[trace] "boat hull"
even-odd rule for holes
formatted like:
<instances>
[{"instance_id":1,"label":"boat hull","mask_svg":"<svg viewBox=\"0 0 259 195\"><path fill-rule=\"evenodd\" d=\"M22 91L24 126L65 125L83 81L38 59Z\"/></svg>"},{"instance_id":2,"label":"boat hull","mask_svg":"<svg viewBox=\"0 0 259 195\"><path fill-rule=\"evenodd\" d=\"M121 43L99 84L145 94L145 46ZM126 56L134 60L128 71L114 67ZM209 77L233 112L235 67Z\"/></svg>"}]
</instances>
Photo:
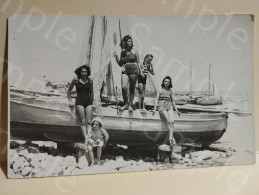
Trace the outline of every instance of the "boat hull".
<instances>
[{"instance_id":1,"label":"boat hull","mask_svg":"<svg viewBox=\"0 0 259 195\"><path fill-rule=\"evenodd\" d=\"M217 98L219 97L209 96L207 97L203 97L199 98L194 102L196 103L194 104L207 106L212 105L222 105L223 101L221 97Z\"/></svg>"},{"instance_id":2,"label":"boat hull","mask_svg":"<svg viewBox=\"0 0 259 195\"><path fill-rule=\"evenodd\" d=\"M11 114L10 117L10 131L11 139L36 140L50 140L60 142L83 142L83 137L79 126L80 124L78 120L74 109L70 110L68 106L64 110L64 105L59 108L55 108L46 106L32 104L27 102L11 100L10 107ZM111 144L138 145L149 145L166 143L168 139L168 132L166 124L160 118L159 114L157 113L153 116L150 112L142 113L137 110L130 112L127 111L119 112L115 109L109 108L102 108L101 116L105 127L110 137L109 142ZM182 114L180 118L176 116L174 124L174 137L179 144L193 143L198 144L210 144L221 138L227 127L227 116L223 113L216 113L212 114L204 113L193 113L191 114Z\"/></svg>"}]
</instances>

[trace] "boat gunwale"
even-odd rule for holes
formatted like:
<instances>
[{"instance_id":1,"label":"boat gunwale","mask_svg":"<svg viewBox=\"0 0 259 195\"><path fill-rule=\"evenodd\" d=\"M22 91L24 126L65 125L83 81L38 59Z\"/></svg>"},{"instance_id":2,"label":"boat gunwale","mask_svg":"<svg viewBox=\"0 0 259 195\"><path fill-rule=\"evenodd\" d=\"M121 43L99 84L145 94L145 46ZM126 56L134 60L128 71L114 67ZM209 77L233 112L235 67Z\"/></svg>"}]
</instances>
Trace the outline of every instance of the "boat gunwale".
<instances>
[{"instance_id":1,"label":"boat gunwale","mask_svg":"<svg viewBox=\"0 0 259 195\"><path fill-rule=\"evenodd\" d=\"M174 123L183 122L195 122L200 123L213 122L223 120L225 120L225 118L216 118L214 119L186 119L174 120ZM129 122L134 119L134 120L138 120L140 123L142 119L143 123L145 121L147 122L149 120L155 120L160 122L163 119L151 119L135 118L128 118L116 117L110 116L106 116L104 117L108 120L110 120L106 118L118 118L126 120L130 120L128 121ZM49 123L45 123L41 121L33 122L23 121L11 120L10 118L10 122L24 122L34 124L34 123L43 124L51 124ZM59 125L62 126L68 126L66 125ZM102 119L102 116L101 117Z\"/></svg>"},{"instance_id":2,"label":"boat gunwale","mask_svg":"<svg viewBox=\"0 0 259 195\"><path fill-rule=\"evenodd\" d=\"M173 121L190 122L201 122L216 121L224 119L227 117L227 114L222 112L222 113L211 113L207 114L213 116L217 116L220 118L204 119L176 119ZM38 105L30 104L23 102L15 100L10 100L18 104L20 104L36 108L42 108L47 110L58 111L68 113L69 113L70 115L71 111L67 110L65 110L54 108L46 107ZM114 116L105 115L106 118L117 118L131 120L141 120L145 121L150 120L155 120L160 121L163 119L157 118L146 118L128 117L124 117L120 115L112 115ZM197 114L185 114L183 115L190 116L197 116ZM103 115L101 114L100 116L102 117Z\"/></svg>"},{"instance_id":3,"label":"boat gunwale","mask_svg":"<svg viewBox=\"0 0 259 195\"><path fill-rule=\"evenodd\" d=\"M217 121L225 119L225 117L220 117L222 118L205 119L175 119L174 122L175 124L177 121L184 122L204 122L213 121ZM121 118L129 120L133 119L137 120L141 120L145 121L150 120L163 120L161 119L153 118L155 119L149 118L136 118L132 117L128 118L124 117L113 116L109 116L105 115L106 118Z\"/></svg>"},{"instance_id":4,"label":"boat gunwale","mask_svg":"<svg viewBox=\"0 0 259 195\"><path fill-rule=\"evenodd\" d=\"M42 108L48 110L59 111L64 112L68 112L68 113L72 111L66 110L64 110L56 108L46 107L38 105L31 104L20 101L15 100L11 100L9 101L14 102L18 104L22 104L28 106L38 108Z\"/></svg>"}]
</instances>

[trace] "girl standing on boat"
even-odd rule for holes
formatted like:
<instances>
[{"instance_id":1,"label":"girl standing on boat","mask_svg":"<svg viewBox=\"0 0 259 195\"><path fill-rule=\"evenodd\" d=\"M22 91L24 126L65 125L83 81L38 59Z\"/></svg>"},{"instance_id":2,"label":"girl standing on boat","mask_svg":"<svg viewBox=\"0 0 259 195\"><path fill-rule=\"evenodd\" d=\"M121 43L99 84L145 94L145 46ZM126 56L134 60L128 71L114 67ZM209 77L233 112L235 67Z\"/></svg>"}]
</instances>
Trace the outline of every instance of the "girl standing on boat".
<instances>
[{"instance_id":1,"label":"girl standing on boat","mask_svg":"<svg viewBox=\"0 0 259 195\"><path fill-rule=\"evenodd\" d=\"M139 75L138 78L138 82L139 100L139 108L144 111L146 111L145 108L144 100L146 85L147 77L148 73L152 73L150 74L154 75L153 65L151 63L153 59L153 55L151 54L147 54L144 59L144 61L142 65L140 67L143 73L143 75Z\"/></svg>"},{"instance_id":2,"label":"girl standing on boat","mask_svg":"<svg viewBox=\"0 0 259 195\"><path fill-rule=\"evenodd\" d=\"M139 67L139 57L137 52L133 52L132 50L133 46L132 38L128 35L127 35L122 40L120 45L122 49L120 59L118 57L115 51L114 56L119 66L122 67L121 83L124 102L125 105L120 109L124 110L128 109L129 111L133 111L132 104L133 104L134 96L135 89L139 74L144 75ZM129 86L130 96L128 101L128 93L127 95L128 89L128 84Z\"/></svg>"},{"instance_id":3,"label":"girl standing on boat","mask_svg":"<svg viewBox=\"0 0 259 195\"><path fill-rule=\"evenodd\" d=\"M79 116L81 124L80 125L84 138L86 145L87 143L87 135L90 130L91 126L91 122L93 110L93 102L92 104L93 96L93 83L91 79L89 77L91 74L90 68L86 65L82 65L84 66L81 66L75 70L75 74L77 75L77 78L73 79L68 89L67 94L69 102L69 106L75 106L72 102L71 96L71 92L74 86L76 86L76 89L77 95L75 104L76 110Z\"/></svg>"},{"instance_id":4,"label":"girl standing on boat","mask_svg":"<svg viewBox=\"0 0 259 195\"><path fill-rule=\"evenodd\" d=\"M180 116L180 112L178 110L176 106L173 98L172 81L171 77L167 76L163 79L161 87L161 89L157 95L157 100L154 107L153 114L155 113L157 105L158 103L158 110L161 118L167 123L167 127L169 131L169 142L172 146L173 143L175 146L175 140L173 139L174 123L174 107L179 116Z\"/></svg>"}]
</instances>

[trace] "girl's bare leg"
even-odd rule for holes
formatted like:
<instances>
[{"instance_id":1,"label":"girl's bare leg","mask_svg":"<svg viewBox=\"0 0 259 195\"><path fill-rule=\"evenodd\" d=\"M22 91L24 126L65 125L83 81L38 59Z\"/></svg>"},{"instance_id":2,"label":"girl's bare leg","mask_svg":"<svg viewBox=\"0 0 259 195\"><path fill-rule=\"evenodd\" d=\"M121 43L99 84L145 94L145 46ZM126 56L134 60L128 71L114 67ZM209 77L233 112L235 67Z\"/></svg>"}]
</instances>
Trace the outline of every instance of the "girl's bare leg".
<instances>
[{"instance_id":1,"label":"girl's bare leg","mask_svg":"<svg viewBox=\"0 0 259 195\"><path fill-rule=\"evenodd\" d=\"M80 119L80 123L81 123L80 125L81 129L84 139L85 143L86 142L87 136L86 121L86 116L84 107L80 105L77 105L76 108L76 110L78 114Z\"/></svg>"},{"instance_id":2,"label":"girl's bare leg","mask_svg":"<svg viewBox=\"0 0 259 195\"><path fill-rule=\"evenodd\" d=\"M90 105L86 107L85 110L86 115L85 116L87 131L87 135L90 131L91 127L91 123L93 112L93 107L94 106Z\"/></svg>"},{"instance_id":3,"label":"girl's bare leg","mask_svg":"<svg viewBox=\"0 0 259 195\"><path fill-rule=\"evenodd\" d=\"M145 106L145 101L144 103L145 94L146 86L147 85L143 84L143 93L142 102L143 106L142 106L144 111L146 111Z\"/></svg>"},{"instance_id":4,"label":"girl's bare leg","mask_svg":"<svg viewBox=\"0 0 259 195\"><path fill-rule=\"evenodd\" d=\"M94 164L94 157L93 150L92 146L88 145L88 149L90 158L91 159L90 166Z\"/></svg>"},{"instance_id":5,"label":"girl's bare leg","mask_svg":"<svg viewBox=\"0 0 259 195\"><path fill-rule=\"evenodd\" d=\"M169 111L164 110L164 111L160 113L161 116L165 121L167 125L167 128L169 132L169 140L172 140L173 136L173 128L171 128L170 116L168 112Z\"/></svg>"},{"instance_id":6,"label":"girl's bare leg","mask_svg":"<svg viewBox=\"0 0 259 195\"><path fill-rule=\"evenodd\" d=\"M170 132L169 136L169 140L175 141L173 137L174 125L174 111L173 110L169 110L168 112L169 118L169 130L170 128L169 132Z\"/></svg>"},{"instance_id":7,"label":"girl's bare leg","mask_svg":"<svg viewBox=\"0 0 259 195\"><path fill-rule=\"evenodd\" d=\"M122 74L121 77L121 82L122 92L124 103L125 105L121 108L124 109L128 109L128 90L129 78L126 74Z\"/></svg>"},{"instance_id":8,"label":"girl's bare leg","mask_svg":"<svg viewBox=\"0 0 259 195\"><path fill-rule=\"evenodd\" d=\"M129 85L130 92L129 107L129 111L133 111L132 105L133 103L135 92L136 83L138 78L138 75L136 74L134 74L132 75L129 76L130 87Z\"/></svg>"},{"instance_id":9,"label":"girl's bare leg","mask_svg":"<svg viewBox=\"0 0 259 195\"><path fill-rule=\"evenodd\" d=\"M139 103L139 109L142 109L143 107L143 84L142 83L138 83L138 88L139 96L139 100L138 105Z\"/></svg>"},{"instance_id":10,"label":"girl's bare leg","mask_svg":"<svg viewBox=\"0 0 259 195\"><path fill-rule=\"evenodd\" d=\"M101 163L100 162L102 151L102 147L98 146L97 147L97 163Z\"/></svg>"}]
</instances>

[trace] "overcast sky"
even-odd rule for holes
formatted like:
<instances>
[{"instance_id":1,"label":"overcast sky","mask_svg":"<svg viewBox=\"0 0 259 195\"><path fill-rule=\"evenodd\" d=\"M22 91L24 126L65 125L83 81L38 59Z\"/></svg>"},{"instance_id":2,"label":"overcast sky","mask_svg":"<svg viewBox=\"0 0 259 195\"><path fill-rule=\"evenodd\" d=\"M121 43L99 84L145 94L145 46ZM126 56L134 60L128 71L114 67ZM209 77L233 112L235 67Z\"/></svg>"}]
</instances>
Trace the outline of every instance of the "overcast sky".
<instances>
[{"instance_id":1,"label":"overcast sky","mask_svg":"<svg viewBox=\"0 0 259 195\"><path fill-rule=\"evenodd\" d=\"M253 89L253 22L250 15L244 15L222 16L205 16L201 17L197 16L187 17L182 16L162 17L155 16L151 17L127 17L135 49L139 50L143 45L143 53L140 54L142 62L144 54L153 52L154 56L153 64L156 71L156 79L160 83L163 77L168 75L173 78L175 90L189 90L190 76L189 66L192 64L193 75L192 90L206 90L208 87L208 80L209 64L211 64L212 70L212 79L215 84L215 88L221 91L239 92L250 93ZM71 81L74 76L73 70L78 66L80 52L83 45L84 34L89 26L88 20L89 16L56 16L22 16L9 18L9 55L8 59L10 63L9 68L10 74L9 83L14 84L19 88L24 89L29 87L33 89L40 89L37 84L30 85L36 81L43 81L45 75L45 79L56 82L61 81ZM115 67L115 82L120 86L120 72ZM17 66L22 72L23 76L20 78L21 73L12 69Z\"/></svg>"}]
</instances>

